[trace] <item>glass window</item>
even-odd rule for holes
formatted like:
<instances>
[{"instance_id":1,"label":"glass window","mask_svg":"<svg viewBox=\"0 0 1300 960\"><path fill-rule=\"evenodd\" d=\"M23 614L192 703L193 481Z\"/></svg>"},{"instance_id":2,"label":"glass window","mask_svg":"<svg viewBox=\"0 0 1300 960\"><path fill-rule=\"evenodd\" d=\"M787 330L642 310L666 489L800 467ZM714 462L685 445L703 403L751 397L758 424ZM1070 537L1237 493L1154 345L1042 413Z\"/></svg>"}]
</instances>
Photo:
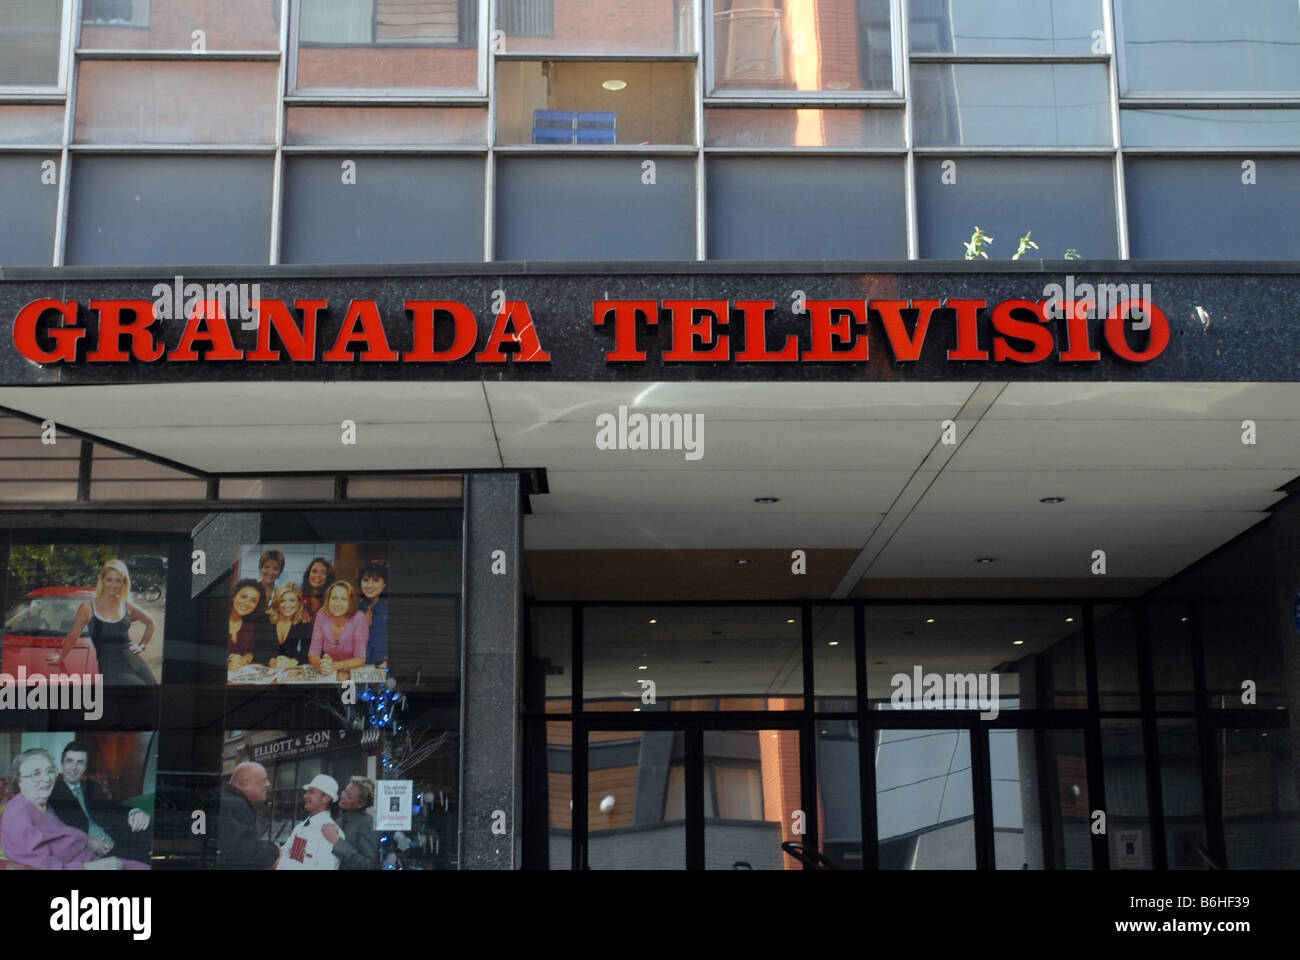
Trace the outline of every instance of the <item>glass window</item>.
<instances>
[{"instance_id":1,"label":"glass window","mask_svg":"<svg viewBox=\"0 0 1300 960\"><path fill-rule=\"evenodd\" d=\"M242 50L278 50L280 35L280 3L266 0L225 0L218 6L195 3L191 0L83 0L79 48L89 50L182 50L196 52Z\"/></svg>"},{"instance_id":2,"label":"glass window","mask_svg":"<svg viewBox=\"0 0 1300 960\"><path fill-rule=\"evenodd\" d=\"M462 90L479 88L478 0L300 0L295 31L295 91L356 91L430 89Z\"/></svg>"},{"instance_id":3,"label":"glass window","mask_svg":"<svg viewBox=\"0 0 1300 960\"><path fill-rule=\"evenodd\" d=\"M0 263L15 265L50 266L53 261L55 222L59 188L59 154L6 154L0 155L0 205L8 224L23 224L23 229L0 230Z\"/></svg>"},{"instance_id":4,"label":"glass window","mask_svg":"<svg viewBox=\"0 0 1300 960\"><path fill-rule=\"evenodd\" d=\"M396 107L333 107L291 106L286 109L285 141L289 145L447 146L454 145L485 146L487 110L474 108Z\"/></svg>"},{"instance_id":5,"label":"glass window","mask_svg":"<svg viewBox=\"0 0 1300 960\"><path fill-rule=\"evenodd\" d=\"M1040 248L1030 256L1058 260L1071 248L1086 258L1114 258L1117 254L1113 164L1109 158L959 157L951 162L956 166L945 169L941 157L916 158L917 214L921 257L925 259L960 259L963 255L963 245L977 225L996 240L991 257L1008 260L1016 250L1017 240L1029 231Z\"/></svg>"},{"instance_id":6,"label":"glass window","mask_svg":"<svg viewBox=\"0 0 1300 960\"><path fill-rule=\"evenodd\" d=\"M363 155L352 158L294 155L285 159L282 261L286 263L323 263L426 261L473 261L483 259L483 214L484 162L474 156L411 157ZM350 163L356 181L344 183L341 168Z\"/></svg>"},{"instance_id":7,"label":"glass window","mask_svg":"<svg viewBox=\"0 0 1300 960\"><path fill-rule=\"evenodd\" d=\"M902 111L890 109L861 110L840 108L783 110L778 109L710 108L704 114L706 147L900 147L904 145Z\"/></svg>"},{"instance_id":8,"label":"glass window","mask_svg":"<svg viewBox=\"0 0 1300 960\"><path fill-rule=\"evenodd\" d=\"M1122 90L1125 94L1185 92L1211 95L1234 92L1300 92L1300 8L1291 0L1256 0L1249 4L1230 6L1214 0L1119 0L1117 14L1121 45L1120 58Z\"/></svg>"},{"instance_id":9,"label":"glass window","mask_svg":"<svg viewBox=\"0 0 1300 960\"><path fill-rule=\"evenodd\" d=\"M1084 55L1105 53L1102 8L1098 0L939 0L909 0L909 43L913 53L996 54L1071 54Z\"/></svg>"},{"instance_id":10,"label":"glass window","mask_svg":"<svg viewBox=\"0 0 1300 960\"><path fill-rule=\"evenodd\" d=\"M1106 66L1099 64L977 64L915 63L911 67L915 145L919 146L1104 146L1112 143Z\"/></svg>"},{"instance_id":11,"label":"glass window","mask_svg":"<svg viewBox=\"0 0 1300 960\"><path fill-rule=\"evenodd\" d=\"M997 870L1044 869L1049 848L1055 869L1088 869L1092 867L1090 812L1083 733L1077 730L992 729L988 731L993 816L995 865ZM1040 778L1039 754L1046 765Z\"/></svg>"},{"instance_id":12,"label":"glass window","mask_svg":"<svg viewBox=\"0 0 1300 960\"><path fill-rule=\"evenodd\" d=\"M1074 606L1040 605L1009 606L936 604L927 606L883 605L866 607L867 681L871 707L880 710L964 709L990 713L997 710L1075 706L1081 680L1075 661L1082 658L1068 650L1060 652L1059 679L1060 697L1037 697L1040 654L1057 657L1057 647L1077 645L1079 610Z\"/></svg>"},{"instance_id":13,"label":"glass window","mask_svg":"<svg viewBox=\"0 0 1300 960\"><path fill-rule=\"evenodd\" d=\"M858 725L856 721L819 718L816 729L819 826L822 838L820 850L840 869L862 869L864 863L861 822L861 804Z\"/></svg>"},{"instance_id":14,"label":"glass window","mask_svg":"<svg viewBox=\"0 0 1300 960\"><path fill-rule=\"evenodd\" d=\"M61 85L60 68L64 3L60 0L10 0L5 5L3 18L0 22L0 87L57 87Z\"/></svg>"},{"instance_id":15,"label":"glass window","mask_svg":"<svg viewBox=\"0 0 1300 960\"><path fill-rule=\"evenodd\" d=\"M1121 112L1121 130L1124 145L1130 147L1198 147L1231 146L1251 147L1270 146L1300 147L1300 109L1192 109L1188 110L1164 109L1126 109Z\"/></svg>"},{"instance_id":16,"label":"glass window","mask_svg":"<svg viewBox=\"0 0 1300 960\"><path fill-rule=\"evenodd\" d=\"M1125 157L1126 194L1132 257L1136 259L1250 259L1271 260L1300 258L1300 234L1290 226L1300 220L1300 158L1276 156L1152 157Z\"/></svg>"},{"instance_id":17,"label":"glass window","mask_svg":"<svg viewBox=\"0 0 1300 960\"><path fill-rule=\"evenodd\" d=\"M588 738L587 848L588 866L592 869L682 869L685 865L685 791L683 735L669 731L626 732L614 731L591 731Z\"/></svg>"},{"instance_id":18,"label":"glass window","mask_svg":"<svg viewBox=\"0 0 1300 960\"><path fill-rule=\"evenodd\" d=\"M869 92L892 92L895 88L892 52L890 0L853 0L841 3L815 3L808 0L774 0L768 4L747 0L715 0L711 6L712 73L709 93L714 96L757 95L776 97L807 93L841 94Z\"/></svg>"},{"instance_id":19,"label":"glass window","mask_svg":"<svg viewBox=\"0 0 1300 960\"><path fill-rule=\"evenodd\" d=\"M34 500L39 501L74 500L77 495L81 439L56 434L54 444L41 443L45 431L38 423L0 413L0 501ZM3 249L4 236L0 234L0 249Z\"/></svg>"},{"instance_id":20,"label":"glass window","mask_svg":"<svg viewBox=\"0 0 1300 960\"><path fill-rule=\"evenodd\" d=\"M906 258L906 219L904 203L905 166L900 158L800 156L765 157L712 155L707 159L708 255L710 259Z\"/></svg>"},{"instance_id":21,"label":"glass window","mask_svg":"<svg viewBox=\"0 0 1300 960\"><path fill-rule=\"evenodd\" d=\"M855 670L855 640L854 611L851 606L813 606L812 646L817 710L857 710L857 692Z\"/></svg>"},{"instance_id":22,"label":"glass window","mask_svg":"<svg viewBox=\"0 0 1300 960\"><path fill-rule=\"evenodd\" d=\"M802 646L798 607L591 607L584 609L584 702L605 702L615 709L640 709L651 694L658 709L688 709L798 710L803 708Z\"/></svg>"},{"instance_id":23,"label":"glass window","mask_svg":"<svg viewBox=\"0 0 1300 960\"><path fill-rule=\"evenodd\" d=\"M205 499L207 480L97 444L92 449L90 499L95 500L185 499L200 500Z\"/></svg>"},{"instance_id":24,"label":"glass window","mask_svg":"<svg viewBox=\"0 0 1300 960\"><path fill-rule=\"evenodd\" d=\"M743 864L755 870L774 869L800 869L798 862L780 850L782 841L804 841L804 837L793 832L795 811L802 810L800 771L801 767L799 733L795 730L707 731L703 731L704 775L704 832L705 870L732 870Z\"/></svg>"},{"instance_id":25,"label":"glass window","mask_svg":"<svg viewBox=\"0 0 1300 960\"><path fill-rule=\"evenodd\" d=\"M273 163L270 157L122 155L116 156L76 156L73 165L66 260L67 264L264 263L268 262Z\"/></svg>"},{"instance_id":26,"label":"glass window","mask_svg":"<svg viewBox=\"0 0 1300 960\"><path fill-rule=\"evenodd\" d=\"M1142 721L1137 719L1102 719L1101 724L1101 742L1111 869L1154 869Z\"/></svg>"},{"instance_id":27,"label":"glass window","mask_svg":"<svg viewBox=\"0 0 1300 960\"><path fill-rule=\"evenodd\" d=\"M1152 660L1156 710L1189 710L1195 707L1192 655L1191 605L1177 602L1163 603L1156 602L1147 605L1148 631Z\"/></svg>"},{"instance_id":28,"label":"glass window","mask_svg":"<svg viewBox=\"0 0 1300 960\"><path fill-rule=\"evenodd\" d=\"M1228 869L1294 869L1300 856L1300 845L1295 828L1297 816L1297 793L1290 731L1283 727L1269 730L1229 729L1217 732L1215 739L1222 776L1222 810Z\"/></svg>"},{"instance_id":29,"label":"glass window","mask_svg":"<svg viewBox=\"0 0 1300 960\"><path fill-rule=\"evenodd\" d=\"M572 683L572 609L568 607L551 607L531 606L528 612L529 628L527 654L529 661L524 673L528 686L525 695L526 708L532 712L567 713L571 711Z\"/></svg>"},{"instance_id":30,"label":"glass window","mask_svg":"<svg viewBox=\"0 0 1300 960\"><path fill-rule=\"evenodd\" d=\"M74 140L85 143L156 144L213 143L217 144L275 144L277 64L270 62L231 62L101 61L89 60L79 64Z\"/></svg>"},{"instance_id":31,"label":"glass window","mask_svg":"<svg viewBox=\"0 0 1300 960\"><path fill-rule=\"evenodd\" d=\"M56 145L61 144L65 110L63 106L0 105L0 142L8 144L29 144Z\"/></svg>"},{"instance_id":32,"label":"glass window","mask_svg":"<svg viewBox=\"0 0 1300 960\"><path fill-rule=\"evenodd\" d=\"M1192 720L1162 719L1157 724L1167 863L1169 869L1210 869L1204 853L1206 840L1204 812L1202 770L1196 722Z\"/></svg>"},{"instance_id":33,"label":"glass window","mask_svg":"<svg viewBox=\"0 0 1300 960\"><path fill-rule=\"evenodd\" d=\"M1118 607L1098 604L1094 609L1094 638L1096 653L1100 709L1105 710L1138 710L1141 706L1136 630L1133 607L1129 606Z\"/></svg>"},{"instance_id":34,"label":"glass window","mask_svg":"<svg viewBox=\"0 0 1300 960\"><path fill-rule=\"evenodd\" d=\"M496 208L496 258L503 260L691 260L695 253L695 165L694 158L666 156L650 158L639 155L624 157L540 157L502 156L497 159ZM643 181L648 158L656 165L654 183Z\"/></svg>"},{"instance_id":35,"label":"glass window","mask_svg":"<svg viewBox=\"0 0 1300 960\"><path fill-rule=\"evenodd\" d=\"M500 39L499 52L536 52L574 54L644 53L693 53L695 48L695 5L677 0L642 0L634 4L591 3L587 0L498 0L496 34Z\"/></svg>"},{"instance_id":36,"label":"glass window","mask_svg":"<svg viewBox=\"0 0 1300 960\"><path fill-rule=\"evenodd\" d=\"M969 732L964 729L903 729L877 731L875 749L876 802L880 868L910 870L941 869L975 869L975 840Z\"/></svg>"},{"instance_id":37,"label":"glass window","mask_svg":"<svg viewBox=\"0 0 1300 960\"><path fill-rule=\"evenodd\" d=\"M497 142L503 145L531 144L600 146L650 144L694 144L693 69L692 63L609 61L502 61L497 64L498 125Z\"/></svg>"}]
</instances>

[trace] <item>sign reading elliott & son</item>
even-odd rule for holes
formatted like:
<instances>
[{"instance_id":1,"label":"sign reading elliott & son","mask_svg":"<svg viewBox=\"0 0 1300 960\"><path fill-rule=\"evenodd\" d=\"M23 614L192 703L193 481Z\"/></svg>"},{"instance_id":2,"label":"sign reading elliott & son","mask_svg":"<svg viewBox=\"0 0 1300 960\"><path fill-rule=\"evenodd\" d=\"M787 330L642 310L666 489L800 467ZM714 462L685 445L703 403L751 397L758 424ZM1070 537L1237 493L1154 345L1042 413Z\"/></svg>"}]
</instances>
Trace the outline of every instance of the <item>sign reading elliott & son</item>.
<instances>
[{"instance_id":1,"label":"sign reading elliott & son","mask_svg":"<svg viewBox=\"0 0 1300 960\"><path fill-rule=\"evenodd\" d=\"M798 332L769 336L768 323L776 308L773 300L680 299L664 300L594 300L591 322L613 339L604 359L613 364L644 363L648 354L638 346L638 332L652 326L667 328L667 337L654 339L660 362L760 364L865 362L868 358L868 330L875 326L896 362L917 361L933 328L946 327L956 337L948 361L1029 364L1046 362L1087 363L1100 361L1102 348L1121 361L1140 364L1155 360L1170 343L1170 324L1159 306L1142 298L1116 303L1100 318L1092 301L1007 299L990 305L983 299L805 300ZM230 324L219 301L196 301L174 346L162 340L162 320L152 301L137 299L70 300L38 299L20 309L13 326L13 343L21 355L35 364L86 364L232 362L475 364L545 364L552 360L526 300L507 300L483 325L491 330L484 347L478 351L480 319L466 304L450 300L404 300L402 317L387 317L410 331L411 347L400 352L392 347L376 300L349 299L340 329L323 353L320 335L331 307L326 299L260 299L254 302L255 325Z\"/></svg>"}]
</instances>

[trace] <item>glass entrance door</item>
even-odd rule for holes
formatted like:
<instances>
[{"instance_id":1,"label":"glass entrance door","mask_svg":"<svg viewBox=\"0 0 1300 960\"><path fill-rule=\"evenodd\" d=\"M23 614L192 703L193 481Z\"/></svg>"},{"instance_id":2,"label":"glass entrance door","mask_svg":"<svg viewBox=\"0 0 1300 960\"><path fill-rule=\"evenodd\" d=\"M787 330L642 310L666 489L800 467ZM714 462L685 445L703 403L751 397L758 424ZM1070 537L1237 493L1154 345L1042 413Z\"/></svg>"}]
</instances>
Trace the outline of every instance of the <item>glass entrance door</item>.
<instances>
[{"instance_id":1,"label":"glass entrance door","mask_svg":"<svg viewBox=\"0 0 1300 960\"><path fill-rule=\"evenodd\" d=\"M585 840L579 839L581 855L589 869L800 869L799 864L781 849L783 841L802 841L812 826L802 801L801 733L796 724L766 729L717 729L695 718L676 718L663 729L588 729L586 737Z\"/></svg>"}]
</instances>

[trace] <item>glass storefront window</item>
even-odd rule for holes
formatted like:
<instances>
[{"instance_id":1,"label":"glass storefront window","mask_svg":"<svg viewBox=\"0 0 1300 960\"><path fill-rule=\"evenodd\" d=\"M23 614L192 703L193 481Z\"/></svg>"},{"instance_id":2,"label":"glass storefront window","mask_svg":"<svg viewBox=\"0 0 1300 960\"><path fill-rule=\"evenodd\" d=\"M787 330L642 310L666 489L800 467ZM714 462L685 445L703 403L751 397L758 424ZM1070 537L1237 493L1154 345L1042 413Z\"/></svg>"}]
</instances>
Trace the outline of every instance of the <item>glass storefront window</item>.
<instances>
[{"instance_id":1,"label":"glass storefront window","mask_svg":"<svg viewBox=\"0 0 1300 960\"><path fill-rule=\"evenodd\" d=\"M1099 0L929 0L909 0L909 41L912 53L991 54L1064 54L1085 55L1108 52L1097 47L1103 40L1103 11Z\"/></svg>"},{"instance_id":2,"label":"glass storefront window","mask_svg":"<svg viewBox=\"0 0 1300 960\"><path fill-rule=\"evenodd\" d=\"M1297 800L1291 732L1285 728L1264 730L1227 729L1216 731L1215 740L1221 774L1223 824L1228 869L1295 869L1300 851L1300 837L1297 833Z\"/></svg>"},{"instance_id":3,"label":"glass storefront window","mask_svg":"<svg viewBox=\"0 0 1300 960\"><path fill-rule=\"evenodd\" d=\"M945 729L893 729L878 731L875 752L877 818L880 868L909 870L930 869L975 869L975 833L969 733L965 730Z\"/></svg>"},{"instance_id":4,"label":"glass storefront window","mask_svg":"<svg viewBox=\"0 0 1300 960\"><path fill-rule=\"evenodd\" d=\"M894 77L890 0L859 0L838 4L820 4L804 0L780 0L767 4L736 0L713 0L706 26L712 43L710 95L779 97L810 94L841 95L894 92L896 85Z\"/></svg>"}]
</instances>

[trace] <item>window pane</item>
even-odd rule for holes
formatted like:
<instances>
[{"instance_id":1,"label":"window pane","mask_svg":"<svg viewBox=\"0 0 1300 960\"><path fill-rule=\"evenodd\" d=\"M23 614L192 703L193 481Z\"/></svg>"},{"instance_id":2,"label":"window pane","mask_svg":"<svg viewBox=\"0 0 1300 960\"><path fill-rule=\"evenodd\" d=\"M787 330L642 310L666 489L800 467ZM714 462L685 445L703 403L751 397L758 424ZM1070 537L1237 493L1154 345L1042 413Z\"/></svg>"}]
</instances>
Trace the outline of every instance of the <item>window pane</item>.
<instances>
[{"instance_id":1,"label":"window pane","mask_svg":"<svg viewBox=\"0 0 1300 960\"><path fill-rule=\"evenodd\" d=\"M1218 110L1124 110L1121 114L1121 126L1124 145L1134 147L1157 146L1193 147L1206 146L1283 146L1300 147L1300 109L1222 109Z\"/></svg>"},{"instance_id":2,"label":"window pane","mask_svg":"<svg viewBox=\"0 0 1300 960\"><path fill-rule=\"evenodd\" d=\"M959 259L963 254L963 245L977 225L996 240L991 257L1009 260L1019 240L1029 230L1039 249L1030 253L1033 258L1059 259L1071 247L1087 258L1115 258L1117 251L1112 160L1105 158L962 157L956 160L956 183L944 183L943 159L927 156L916 160L917 210L921 258Z\"/></svg>"},{"instance_id":3,"label":"window pane","mask_svg":"<svg viewBox=\"0 0 1300 960\"><path fill-rule=\"evenodd\" d=\"M478 0L302 0L297 32L296 52L297 90L431 89L478 87Z\"/></svg>"},{"instance_id":4,"label":"window pane","mask_svg":"<svg viewBox=\"0 0 1300 960\"><path fill-rule=\"evenodd\" d=\"M782 841L802 841L806 838L793 832L795 810L802 810L800 771L801 762L798 730L710 731L703 732L705 815L704 830L705 870L732 870L743 864L754 870L802 869L798 863L780 849Z\"/></svg>"},{"instance_id":5,"label":"window pane","mask_svg":"<svg viewBox=\"0 0 1300 960\"><path fill-rule=\"evenodd\" d=\"M1102 719L1101 724L1101 742L1111 869L1153 869L1153 861L1142 721L1135 719Z\"/></svg>"},{"instance_id":6,"label":"window pane","mask_svg":"<svg viewBox=\"0 0 1300 960\"><path fill-rule=\"evenodd\" d=\"M844 109L802 109L794 110L715 108L705 110L706 145L716 147L759 147L804 146L849 147L866 146L903 147L903 111L886 109L866 110Z\"/></svg>"},{"instance_id":7,"label":"window pane","mask_svg":"<svg viewBox=\"0 0 1300 960\"><path fill-rule=\"evenodd\" d=\"M8 144L61 144L65 110L62 105L53 107L15 105L0 107L0 142Z\"/></svg>"},{"instance_id":8,"label":"window pane","mask_svg":"<svg viewBox=\"0 0 1300 960\"><path fill-rule=\"evenodd\" d=\"M1251 259L1274 260L1300 258L1300 233L1293 228L1300 219L1300 160L1292 157L1253 157L1255 183L1242 184L1244 157L1219 156L1194 158L1126 157L1125 166L1132 257L1151 259Z\"/></svg>"},{"instance_id":9,"label":"window pane","mask_svg":"<svg viewBox=\"0 0 1300 960\"><path fill-rule=\"evenodd\" d=\"M992 729L988 731L993 812L995 866L998 870L1045 869L1045 851L1051 850L1054 869L1089 869L1092 865L1087 775L1083 733L1077 730ZM1045 781L1038 776L1040 754L1044 764Z\"/></svg>"},{"instance_id":10,"label":"window pane","mask_svg":"<svg viewBox=\"0 0 1300 960\"><path fill-rule=\"evenodd\" d=\"M593 146L620 144L694 144L693 67L690 63L650 62L505 61L498 63L498 144L579 144Z\"/></svg>"},{"instance_id":11,"label":"window pane","mask_svg":"<svg viewBox=\"0 0 1300 960\"><path fill-rule=\"evenodd\" d=\"M572 683L572 610L568 607L534 607L528 611L529 629L527 651L525 706L531 712L566 713L571 711Z\"/></svg>"},{"instance_id":12,"label":"window pane","mask_svg":"<svg viewBox=\"0 0 1300 960\"><path fill-rule=\"evenodd\" d=\"M778 95L800 92L843 92L890 91L894 88L890 20L890 0L860 0L832 4L793 0L775 8L761 6L749 0L715 0L712 6L713 80L711 94L759 93Z\"/></svg>"},{"instance_id":13,"label":"window pane","mask_svg":"<svg viewBox=\"0 0 1300 960\"><path fill-rule=\"evenodd\" d=\"M79 65L74 140L87 143L171 143L273 144L275 140L277 64L270 62L126 62L88 60Z\"/></svg>"},{"instance_id":14,"label":"window pane","mask_svg":"<svg viewBox=\"0 0 1300 960\"><path fill-rule=\"evenodd\" d=\"M426 158L365 155L355 158L356 181L345 184L341 181L339 157L297 156L285 158L282 260L287 263L437 261L471 261L483 258L483 159L474 156Z\"/></svg>"},{"instance_id":15,"label":"window pane","mask_svg":"<svg viewBox=\"0 0 1300 960\"><path fill-rule=\"evenodd\" d=\"M587 796L588 864L591 869L682 869L685 865L685 782L681 761L683 737L670 731L625 732L611 731L590 731L588 743L588 791Z\"/></svg>"},{"instance_id":16,"label":"window pane","mask_svg":"<svg viewBox=\"0 0 1300 960\"><path fill-rule=\"evenodd\" d=\"M961 64L917 63L912 66L915 141L918 146L1098 146L1111 144L1109 102L1106 67L1101 64Z\"/></svg>"},{"instance_id":17,"label":"window pane","mask_svg":"<svg viewBox=\"0 0 1300 960\"><path fill-rule=\"evenodd\" d=\"M129 156L79 156L74 159L70 192L69 233L66 260L69 265L97 264L266 263L269 251L272 159L260 157Z\"/></svg>"},{"instance_id":18,"label":"window pane","mask_svg":"<svg viewBox=\"0 0 1300 960\"><path fill-rule=\"evenodd\" d=\"M1138 710L1141 705L1137 650L1136 627L1133 608L1129 606L1118 607L1099 604L1095 609L1094 638L1096 653L1100 709L1105 710Z\"/></svg>"},{"instance_id":19,"label":"window pane","mask_svg":"<svg viewBox=\"0 0 1300 960\"><path fill-rule=\"evenodd\" d=\"M642 0L634 4L591 3L587 0L498 0L497 29L505 36L500 52L597 53L694 53L695 5L674 0Z\"/></svg>"},{"instance_id":20,"label":"window pane","mask_svg":"<svg viewBox=\"0 0 1300 960\"><path fill-rule=\"evenodd\" d=\"M817 710L856 710L855 644L854 611L851 606L814 606L813 611L812 642Z\"/></svg>"},{"instance_id":21,"label":"window pane","mask_svg":"<svg viewBox=\"0 0 1300 960\"><path fill-rule=\"evenodd\" d=\"M52 262L58 192L57 179L60 156L53 154L0 154L0 205L6 223L23 224L23 229L0 229L0 263L16 265L49 266Z\"/></svg>"},{"instance_id":22,"label":"window pane","mask_svg":"<svg viewBox=\"0 0 1300 960\"><path fill-rule=\"evenodd\" d=\"M1169 869L1208 869L1208 864L1199 851L1206 843L1200 754L1195 720L1159 720L1157 725L1163 804L1167 862Z\"/></svg>"},{"instance_id":23,"label":"window pane","mask_svg":"<svg viewBox=\"0 0 1300 960\"><path fill-rule=\"evenodd\" d=\"M591 607L584 610L584 701L603 701L624 709L643 706L644 681L653 681L657 709L719 709L715 703L698 703L699 699L723 697L722 709L781 710L801 709L803 688L801 631L797 608L765 607L703 607L661 609L653 607Z\"/></svg>"},{"instance_id":24,"label":"window pane","mask_svg":"<svg viewBox=\"0 0 1300 960\"><path fill-rule=\"evenodd\" d=\"M1094 52L1094 32L1103 29L1102 9L1098 0L929 0L911 0L909 7L909 40L912 53L1005 54L1089 54Z\"/></svg>"},{"instance_id":25,"label":"window pane","mask_svg":"<svg viewBox=\"0 0 1300 960\"><path fill-rule=\"evenodd\" d=\"M10 0L5 4L3 16L0 20L0 86L57 86L59 82L60 41L63 3L56 0Z\"/></svg>"},{"instance_id":26,"label":"window pane","mask_svg":"<svg viewBox=\"0 0 1300 960\"><path fill-rule=\"evenodd\" d=\"M1181 602L1153 603L1147 607L1148 633L1151 652L1156 710L1189 710L1195 707L1191 641L1190 606Z\"/></svg>"},{"instance_id":27,"label":"window pane","mask_svg":"<svg viewBox=\"0 0 1300 960\"><path fill-rule=\"evenodd\" d=\"M708 257L714 259L901 258L906 257L906 226L904 202L905 162L898 158L848 157L760 157L715 155L708 158Z\"/></svg>"},{"instance_id":28,"label":"window pane","mask_svg":"<svg viewBox=\"0 0 1300 960\"><path fill-rule=\"evenodd\" d=\"M876 794L880 868L913 870L934 869L975 869L975 846L969 733L965 730L899 730L878 730L875 752Z\"/></svg>"},{"instance_id":29,"label":"window pane","mask_svg":"<svg viewBox=\"0 0 1300 960\"><path fill-rule=\"evenodd\" d=\"M361 107L291 107L286 109L286 143L290 145L381 145L426 146L461 145L486 146L486 110L474 108L397 107L391 108Z\"/></svg>"},{"instance_id":30,"label":"window pane","mask_svg":"<svg viewBox=\"0 0 1300 960\"><path fill-rule=\"evenodd\" d=\"M695 166L693 158L661 156L655 158L656 180L653 186L642 183L642 155L623 157L498 157L497 165L496 255L498 259L583 260L650 260L693 259L695 250Z\"/></svg>"},{"instance_id":31,"label":"window pane","mask_svg":"<svg viewBox=\"0 0 1300 960\"><path fill-rule=\"evenodd\" d=\"M839 869L863 869L860 790L858 725L856 721L820 719L816 731L819 824L822 838L820 849Z\"/></svg>"},{"instance_id":32,"label":"window pane","mask_svg":"<svg viewBox=\"0 0 1300 960\"><path fill-rule=\"evenodd\" d=\"M200 38L194 36L194 31L202 30L202 43L204 51L251 50L276 50L279 46L279 3L266 0L225 0L218 6L195 3L191 0L83 0L81 33L79 43L81 49L194 50Z\"/></svg>"},{"instance_id":33,"label":"window pane","mask_svg":"<svg viewBox=\"0 0 1300 960\"><path fill-rule=\"evenodd\" d=\"M1222 777L1222 807L1228 868L1295 869L1300 855L1300 838L1297 831L1297 799L1290 731L1285 729L1257 730L1232 729L1221 731L1215 737Z\"/></svg>"},{"instance_id":34,"label":"window pane","mask_svg":"<svg viewBox=\"0 0 1300 960\"><path fill-rule=\"evenodd\" d=\"M1122 44L1121 71L1125 93L1180 91L1215 93L1233 91L1300 91L1300 7L1292 0L1255 0L1250 4L1228 5L1215 0L1120 0L1117 16Z\"/></svg>"}]
</instances>

